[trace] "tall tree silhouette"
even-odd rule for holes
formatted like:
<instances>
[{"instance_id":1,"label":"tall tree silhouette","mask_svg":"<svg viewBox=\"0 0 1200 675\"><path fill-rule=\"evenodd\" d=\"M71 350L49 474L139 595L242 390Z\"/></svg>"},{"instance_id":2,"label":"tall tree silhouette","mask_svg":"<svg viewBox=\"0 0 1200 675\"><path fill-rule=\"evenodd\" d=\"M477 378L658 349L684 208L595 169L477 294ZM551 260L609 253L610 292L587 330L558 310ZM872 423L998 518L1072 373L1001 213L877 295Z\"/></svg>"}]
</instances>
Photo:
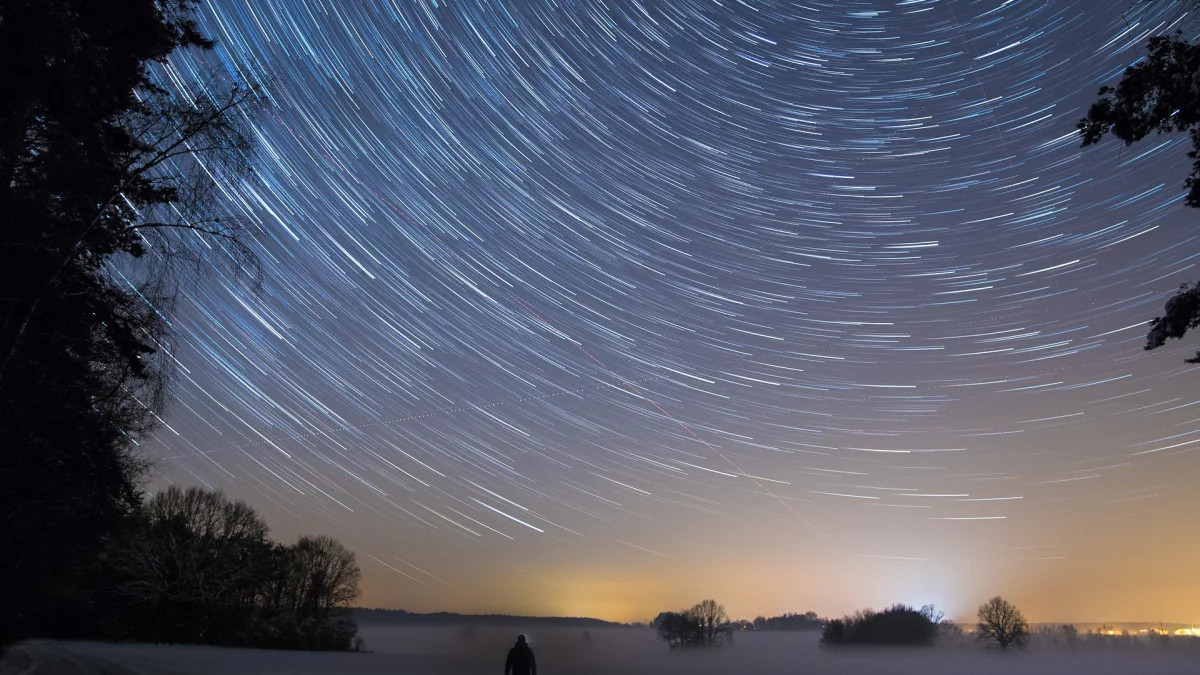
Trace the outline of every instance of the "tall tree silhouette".
<instances>
[{"instance_id":1,"label":"tall tree silhouette","mask_svg":"<svg viewBox=\"0 0 1200 675\"><path fill-rule=\"evenodd\" d=\"M211 49L194 20L195 0L0 0L0 449L0 642L36 627L35 609L53 606L79 562L92 556L114 524L136 505L145 464L130 450L131 442L151 431L162 404L168 372L161 354L168 330L161 311L172 299L170 265L208 247L234 262L248 259L238 226L217 216L212 176L246 171L251 144L243 130L242 113L257 98L254 89L200 82L199 94L175 95L154 83L153 66L178 49Z\"/></svg>"}]
</instances>

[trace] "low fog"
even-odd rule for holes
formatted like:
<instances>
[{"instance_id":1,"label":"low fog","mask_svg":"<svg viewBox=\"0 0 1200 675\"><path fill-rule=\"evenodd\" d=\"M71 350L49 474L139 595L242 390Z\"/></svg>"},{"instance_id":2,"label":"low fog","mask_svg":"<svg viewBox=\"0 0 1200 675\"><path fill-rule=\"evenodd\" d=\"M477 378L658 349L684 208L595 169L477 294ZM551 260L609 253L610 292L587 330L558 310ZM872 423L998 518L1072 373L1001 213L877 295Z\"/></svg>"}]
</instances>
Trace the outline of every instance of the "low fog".
<instances>
[{"instance_id":1,"label":"low fog","mask_svg":"<svg viewBox=\"0 0 1200 675\"><path fill-rule=\"evenodd\" d=\"M1122 647L1034 648L1019 653L997 653L971 644L922 648L858 649L821 649L817 632L738 632L731 643L715 649L670 650L648 629L589 629L587 639L582 628L460 627L404 627L363 625L360 631L369 653L313 653L212 648L208 647L38 642L24 646L36 673L121 673L189 675L242 675L276 673L297 675L466 675L502 673L505 655L519 632L527 633L542 675L674 674L719 675L734 673L805 675L833 674L946 675L1032 674L1079 675L1153 673L1157 675L1194 674L1200 671L1200 648L1193 641L1174 641L1167 646L1128 641Z\"/></svg>"}]
</instances>

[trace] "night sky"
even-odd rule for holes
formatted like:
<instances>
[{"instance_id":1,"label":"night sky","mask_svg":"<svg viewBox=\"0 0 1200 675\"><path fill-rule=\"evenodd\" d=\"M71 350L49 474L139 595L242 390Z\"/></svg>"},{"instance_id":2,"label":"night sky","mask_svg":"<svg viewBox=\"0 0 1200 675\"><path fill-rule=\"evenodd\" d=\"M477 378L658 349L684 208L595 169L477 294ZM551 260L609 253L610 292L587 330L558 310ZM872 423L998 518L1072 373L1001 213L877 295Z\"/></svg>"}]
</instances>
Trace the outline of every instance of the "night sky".
<instances>
[{"instance_id":1,"label":"night sky","mask_svg":"<svg viewBox=\"0 0 1200 675\"><path fill-rule=\"evenodd\" d=\"M1032 620L1200 620L1199 371L1182 361L1197 348L1191 339L1143 352L1146 325L1182 280L1196 279L1199 212L1182 207L1187 137L1155 137L1127 149L1114 140L1081 152L1075 125L1102 86L1142 55L1147 36L1196 27L1177 3L1085 0L850 0L762 1L208 0L201 13L221 66L238 79L267 81L272 104L252 125L259 145L254 176L223 185L225 205L252 225L266 278L257 292L219 268L184 286L175 314L176 395L147 451L167 482L216 486L262 510L278 539L328 532L359 552L366 607L578 615L633 621L714 596L737 618L811 609L830 616L893 602L935 603L962 618L995 593L1015 601ZM191 57L178 57L164 69L167 83L198 77Z\"/></svg>"}]
</instances>

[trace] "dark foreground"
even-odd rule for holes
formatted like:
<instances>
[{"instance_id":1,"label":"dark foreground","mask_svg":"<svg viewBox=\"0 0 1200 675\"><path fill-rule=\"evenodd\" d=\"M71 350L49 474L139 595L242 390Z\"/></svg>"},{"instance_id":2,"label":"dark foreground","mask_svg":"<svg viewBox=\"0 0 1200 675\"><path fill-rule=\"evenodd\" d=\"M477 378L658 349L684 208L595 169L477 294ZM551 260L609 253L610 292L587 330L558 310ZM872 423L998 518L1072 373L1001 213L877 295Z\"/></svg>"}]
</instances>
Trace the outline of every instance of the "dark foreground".
<instances>
[{"instance_id":1,"label":"dark foreground","mask_svg":"<svg viewBox=\"0 0 1200 675\"><path fill-rule=\"evenodd\" d=\"M671 652L647 630L591 629L586 640L581 629L554 629L528 632L543 675L597 675L615 673L638 675L724 675L732 673L794 675L1118 675L1194 675L1200 672L1200 652L1194 649L1038 651L1003 655L971 647L866 651L831 651L818 648L816 633L777 633L737 634L732 645L709 651ZM361 632L371 653L322 653L135 644L127 645L73 642L33 641L13 649L0 665L0 675L492 675L502 672L504 657L514 636L514 629L408 628L364 626Z\"/></svg>"}]
</instances>

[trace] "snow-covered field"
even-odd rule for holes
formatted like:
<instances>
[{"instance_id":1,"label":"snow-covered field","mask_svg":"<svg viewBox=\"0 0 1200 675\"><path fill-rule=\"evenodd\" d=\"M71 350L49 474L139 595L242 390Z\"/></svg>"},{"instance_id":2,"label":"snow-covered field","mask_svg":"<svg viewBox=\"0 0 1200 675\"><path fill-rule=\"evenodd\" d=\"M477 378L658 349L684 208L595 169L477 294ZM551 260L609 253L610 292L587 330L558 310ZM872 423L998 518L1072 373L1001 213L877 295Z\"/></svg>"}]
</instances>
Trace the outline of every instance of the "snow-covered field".
<instances>
[{"instance_id":1,"label":"snow-covered field","mask_svg":"<svg viewBox=\"0 0 1200 675\"><path fill-rule=\"evenodd\" d=\"M1017 654L998 654L974 648L947 648L850 652L819 650L815 633L739 633L732 645L709 651L671 652L647 630L594 629L586 640L581 629L527 629L542 675L659 674L725 675L729 673L807 675L859 674L870 675L1106 675L1113 674L1195 675L1200 672L1200 650L1031 651ZM17 647L0 666L0 675L499 675L506 652L519 629L420 628L365 626L360 629L370 653L315 653L172 646L36 641Z\"/></svg>"}]
</instances>

